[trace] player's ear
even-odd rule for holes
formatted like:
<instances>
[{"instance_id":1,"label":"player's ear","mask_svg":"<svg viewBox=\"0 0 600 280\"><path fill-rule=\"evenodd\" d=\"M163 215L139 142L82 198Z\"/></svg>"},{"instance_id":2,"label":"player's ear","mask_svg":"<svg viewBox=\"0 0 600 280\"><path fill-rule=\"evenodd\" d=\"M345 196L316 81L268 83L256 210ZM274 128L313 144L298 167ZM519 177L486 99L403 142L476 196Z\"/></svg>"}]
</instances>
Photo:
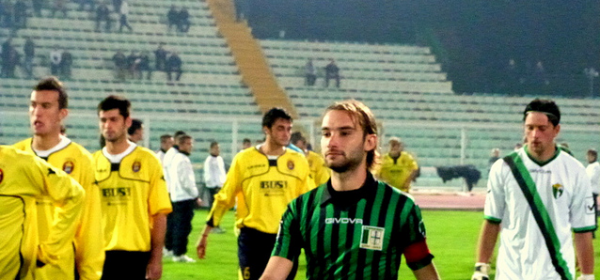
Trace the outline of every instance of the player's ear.
<instances>
[{"instance_id":1,"label":"player's ear","mask_svg":"<svg viewBox=\"0 0 600 280\"><path fill-rule=\"evenodd\" d=\"M125 120L125 124L127 129L129 129L130 128L132 124L132 120L130 116L128 116Z\"/></svg>"},{"instance_id":2,"label":"player's ear","mask_svg":"<svg viewBox=\"0 0 600 280\"><path fill-rule=\"evenodd\" d=\"M364 149L365 151L369 151L374 150L377 146L378 138L376 134L367 134L365 137L364 145Z\"/></svg>"},{"instance_id":3,"label":"player's ear","mask_svg":"<svg viewBox=\"0 0 600 280\"><path fill-rule=\"evenodd\" d=\"M69 113L68 109L64 108L59 110L59 116L61 121L65 119L67 117Z\"/></svg>"}]
</instances>

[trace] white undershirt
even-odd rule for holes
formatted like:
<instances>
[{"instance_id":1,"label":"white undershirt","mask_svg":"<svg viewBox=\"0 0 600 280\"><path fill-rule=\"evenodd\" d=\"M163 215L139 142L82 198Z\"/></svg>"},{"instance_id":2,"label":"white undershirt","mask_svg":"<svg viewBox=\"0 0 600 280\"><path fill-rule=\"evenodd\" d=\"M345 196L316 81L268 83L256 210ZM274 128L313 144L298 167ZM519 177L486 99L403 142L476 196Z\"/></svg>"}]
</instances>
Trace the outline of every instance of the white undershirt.
<instances>
[{"instance_id":1,"label":"white undershirt","mask_svg":"<svg viewBox=\"0 0 600 280\"><path fill-rule=\"evenodd\" d=\"M71 140L64 136L60 136L61 139L59 143L50 149L46 150L40 150L34 149L32 146L32 149L38 157L41 157L46 158L53 153L60 150L65 148L65 147L71 143Z\"/></svg>"},{"instance_id":2,"label":"white undershirt","mask_svg":"<svg viewBox=\"0 0 600 280\"><path fill-rule=\"evenodd\" d=\"M114 155L108 153L107 148L108 147L104 147L102 150L103 155L112 163L120 163L124 157L131 153L137 146L136 144L128 140L127 139L127 144L128 142L129 146L124 152Z\"/></svg>"}]
</instances>

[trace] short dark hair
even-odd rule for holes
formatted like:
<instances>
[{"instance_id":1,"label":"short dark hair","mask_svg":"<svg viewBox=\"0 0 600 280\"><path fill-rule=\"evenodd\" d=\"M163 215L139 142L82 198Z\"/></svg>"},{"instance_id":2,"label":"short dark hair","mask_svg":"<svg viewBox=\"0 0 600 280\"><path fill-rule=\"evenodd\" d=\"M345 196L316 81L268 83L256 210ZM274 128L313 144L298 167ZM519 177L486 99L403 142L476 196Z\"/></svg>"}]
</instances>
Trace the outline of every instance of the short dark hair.
<instances>
[{"instance_id":1,"label":"short dark hair","mask_svg":"<svg viewBox=\"0 0 600 280\"><path fill-rule=\"evenodd\" d=\"M115 109L118 109L120 114L125 118L128 118L130 115L131 105L130 101L120 96L110 95L100 102L97 109L98 114L101 111L107 111Z\"/></svg>"},{"instance_id":2,"label":"short dark hair","mask_svg":"<svg viewBox=\"0 0 600 280\"><path fill-rule=\"evenodd\" d=\"M529 112L539 112L543 113L547 116L549 121L555 126L556 126L560 123L561 115L559 108L555 102L551 100L543 99L536 99L530 102L526 107L523 114L523 120L524 122Z\"/></svg>"},{"instance_id":3,"label":"short dark hair","mask_svg":"<svg viewBox=\"0 0 600 280\"><path fill-rule=\"evenodd\" d=\"M181 135L185 135L186 133L183 131L180 130L175 132L173 137L176 138Z\"/></svg>"},{"instance_id":4,"label":"short dark hair","mask_svg":"<svg viewBox=\"0 0 600 280\"><path fill-rule=\"evenodd\" d=\"M285 109L281 108L272 108L263 116L262 125L264 127L271 128L278 118L279 119L283 119L292 122L293 120L291 116Z\"/></svg>"},{"instance_id":5,"label":"short dark hair","mask_svg":"<svg viewBox=\"0 0 600 280\"><path fill-rule=\"evenodd\" d=\"M172 138L172 136L168 134L163 134L165 135L161 135L160 138L160 142L163 143L167 141L168 139Z\"/></svg>"},{"instance_id":6,"label":"short dark hair","mask_svg":"<svg viewBox=\"0 0 600 280\"><path fill-rule=\"evenodd\" d=\"M211 149L216 146L220 144L216 141L212 141L210 144L210 147Z\"/></svg>"},{"instance_id":7,"label":"short dark hair","mask_svg":"<svg viewBox=\"0 0 600 280\"><path fill-rule=\"evenodd\" d=\"M62 82L56 77L51 76L43 79L39 81L33 89L35 91L40 91L44 90L53 91L58 91L58 101L59 109L64 109L68 108L68 95L64 86Z\"/></svg>"},{"instance_id":8,"label":"short dark hair","mask_svg":"<svg viewBox=\"0 0 600 280\"><path fill-rule=\"evenodd\" d=\"M302 136L301 132L298 131L291 134L290 143L294 144L295 145L298 141L303 140L304 137Z\"/></svg>"},{"instance_id":9,"label":"short dark hair","mask_svg":"<svg viewBox=\"0 0 600 280\"><path fill-rule=\"evenodd\" d=\"M595 156L593 157L597 159L597 155L598 155L597 151L594 149L589 149L587 152L588 156L589 155Z\"/></svg>"},{"instance_id":10,"label":"short dark hair","mask_svg":"<svg viewBox=\"0 0 600 280\"><path fill-rule=\"evenodd\" d=\"M244 138L243 141L243 143L252 143L250 139L248 138Z\"/></svg>"},{"instance_id":11,"label":"short dark hair","mask_svg":"<svg viewBox=\"0 0 600 280\"><path fill-rule=\"evenodd\" d=\"M132 119L132 123L130 127L128 129L128 133L129 135L133 135L136 131L142 128L143 124L143 122L139 119Z\"/></svg>"}]
</instances>

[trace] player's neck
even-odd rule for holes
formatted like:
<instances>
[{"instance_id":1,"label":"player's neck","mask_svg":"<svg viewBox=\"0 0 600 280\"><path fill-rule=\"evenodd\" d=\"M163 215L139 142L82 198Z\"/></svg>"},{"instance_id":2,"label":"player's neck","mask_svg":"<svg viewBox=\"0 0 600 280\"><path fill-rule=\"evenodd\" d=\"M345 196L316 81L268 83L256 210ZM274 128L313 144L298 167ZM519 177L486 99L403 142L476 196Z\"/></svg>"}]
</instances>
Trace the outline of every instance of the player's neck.
<instances>
[{"instance_id":1,"label":"player's neck","mask_svg":"<svg viewBox=\"0 0 600 280\"><path fill-rule=\"evenodd\" d=\"M43 151L50 150L61 142L61 135L58 133L54 134L42 135L33 135L32 148L35 150Z\"/></svg>"},{"instance_id":2,"label":"player's neck","mask_svg":"<svg viewBox=\"0 0 600 280\"><path fill-rule=\"evenodd\" d=\"M542 163L544 163L553 158L556 153L556 145L555 147L554 145L549 148L545 150L540 153L537 153L529 148L529 146L527 147L529 155L536 161Z\"/></svg>"},{"instance_id":3,"label":"player's neck","mask_svg":"<svg viewBox=\"0 0 600 280\"><path fill-rule=\"evenodd\" d=\"M124 136L124 138L116 140L117 141L106 141L106 144L107 152L112 155L117 155L122 153L129 148L130 144L130 143Z\"/></svg>"},{"instance_id":4,"label":"player's neck","mask_svg":"<svg viewBox=\"0 0 600 280\"><path fill-rule=\"evenodd\" d=\"M269 156L278 156L282 155L285 151L285 150L284 146L281 146L276 144L269 141L265 141L265 142L260 148L262 153Z\"/></svg>"},{"instance_id":5,"label":"player's neck","mask_svg":"<svg viewBox=\"0 0 600 280\"><path fill-rule=\"evenodd\" d=\"M362 164L356 168L356 169L341 173L333 172L331 174L331 183L334 190L339 191L350 191L358 189L362 186L367 176L367 170L365 165Z\"/></svg>"}]
</instances>

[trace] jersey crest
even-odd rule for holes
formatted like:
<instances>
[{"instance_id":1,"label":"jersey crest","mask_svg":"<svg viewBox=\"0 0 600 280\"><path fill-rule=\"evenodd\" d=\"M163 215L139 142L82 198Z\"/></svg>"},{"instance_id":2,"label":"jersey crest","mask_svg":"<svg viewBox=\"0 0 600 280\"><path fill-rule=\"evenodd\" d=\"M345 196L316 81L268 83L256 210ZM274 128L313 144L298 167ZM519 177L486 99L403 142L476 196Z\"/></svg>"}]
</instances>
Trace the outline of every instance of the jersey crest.
<instances>
[{"instance_id":1,"label":"jersey crest","mask_svg":"<svg viewBox=\"0 0 600 280\"><path fill-rule=\"evenodd\" d=\"M287 165L288 169L290 170L294 170L295 166L294 162L292 160L288 160Z\"/></svg>"},{"instance_id":2,"label":"jersey crest","mask_svg":"<svg viewBox=\"0 0 600 280\"><path fill-rule=\"evenodd\" d=\"M0 169L0 183L2 183L3 179L4 176L3 171L4 170Z\"/></svg>"},{"instance_id":3,"label":"jersey crest","mask_svg":"<svg viewBox=\"0 0 600 280\"><path fill-rule=\"evenodd\" d=\"M362 231L360 248L365 249L376 250L381 251L383 248L383 244L385 232L385 228L380 227L368 226L362 226Z\"/></svg>"},{"instance_id":4,"label":"jersey crest","mask_svg":"<svg viewBox=\"0 0 600 280\"><path fill-rule=\"evenodd\" d=\"M140 171L141 167L141 163L139 161L135 161L132 165L132 171L136 173Z\"/></svg>"},{"instance_id":5,"label":"jersey crest","mask_svg":"<svg viewBox=\"0 0 600 280\"><path fill-rule=\"evenodd\" d=\"M553 195L555 199L557 199L561 197L564 191L564 187L560 184L557 183L557 184L552 185L553 191Z\"/></svg>"},{"instance_id":6,"label":"jersey crest","mask_svg":"<svg viewBox=\"0 0 600 280\"><path fill-rule=\"evenodd\" d=\"M71 174L73 172L74 168L74 163L71 161L66 161L63 165L62 170L68 174Z\"/></svg>"}]
</instances>

